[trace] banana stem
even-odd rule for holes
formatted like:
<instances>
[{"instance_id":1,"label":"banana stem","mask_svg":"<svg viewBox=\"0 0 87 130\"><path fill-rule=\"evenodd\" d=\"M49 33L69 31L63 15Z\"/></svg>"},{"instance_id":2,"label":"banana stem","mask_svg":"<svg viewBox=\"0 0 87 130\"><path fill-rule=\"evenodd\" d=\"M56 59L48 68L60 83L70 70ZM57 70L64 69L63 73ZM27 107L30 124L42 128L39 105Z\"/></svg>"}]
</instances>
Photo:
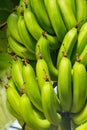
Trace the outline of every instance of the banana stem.
<instances>
[{"instance_id":1,"label":"banana stem","mask_svg":"<svg viewBox=\"0 0 87 130\"><path fill-rule=\"evenodd\" d=\"M68 114L66 113L64 113L62 117L63 117L62 120L61 124L58 126L57 130L71 130L71 120Z\"/></svg>"}]
</instances>

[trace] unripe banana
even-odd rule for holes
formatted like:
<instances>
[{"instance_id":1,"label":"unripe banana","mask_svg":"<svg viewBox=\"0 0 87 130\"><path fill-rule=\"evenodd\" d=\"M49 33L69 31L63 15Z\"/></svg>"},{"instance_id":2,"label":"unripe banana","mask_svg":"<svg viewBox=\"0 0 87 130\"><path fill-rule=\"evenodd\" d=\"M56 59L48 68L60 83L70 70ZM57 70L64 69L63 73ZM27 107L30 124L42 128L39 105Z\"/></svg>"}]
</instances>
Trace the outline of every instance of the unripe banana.
<instances>
[{"instance_id":1,"label":"unripe banana","mask_svg":"<svg viewBox=\"0 0 87 130\"><path fill-rule=\"evenodd\" d=\"M28 49L24 46L23 46L18 42L15 40L10 36L8 38L8 42L10 47L14 53L20 57L25 58L32 60L36 60L36 58L35 54L32 53L28 51Z\"/></svg>"},{"instance_id":2,"label":"unripe banana","mask_svg":"<svg viewBox=\"0 0 87 130\"><path fill-rule=\"evenodd\" d=\"M67 30L69 30L74 27L75 27L75 26L77 22L73 12L72 9L67 1L68 0L57 0L58 5L60 9L64 22L66 26Z\"/></svg>"},{"instance_id":3,"label":"unripe banana","mask_svg":"<svg viewBox=\"0 0 87 130\"><path fill-rule=\"evenodd\" d=\"M87 75L85 66L79 62L76 61L73 66L73 76L72 74L73 80L73 99L71 111L72 113L76 113L81 111L84 106L86 101L87 94L86 90L87 92L87 84L86 83L87 79Z\"/></svg>"},{"instance_id":4,"label":"unripe banana","mask_svg":"<svg viewBox=\"0 0 87 130\"><path fill-rule=\"evenodd\" d=\"M72 79L71 72L71 62L67 57L63 57L60 62L58 72L58 95L60 100L60 104L62 108L62 111L65 112L70 112L72 104L72 90L71 77ZM67 101L67 106L66 104Z\"/></svg>"},{"instance_id":5,"label":"unripe banana","mask_svg":"<svg viewBox=\"0 0 87 130\"><path fill-rule=\"evenodd\" d=\"M66 1L68 5L72 10L74 14L75 17L76 15L76 4L75 0L66 0Z\"/></svg>"},{"instance_id":6,"label":"unripe banana","mask_svg":"<svg viewBox=\"0 0 87 130\"><path fill-rule=\"evenodd\" d=\"M14 39L22 44L23 44L23 43L20 37L18 30L17 21L18 23L18 18L17 14L13 12L13 13L10 14L7 20L7 27L10 32L11 35Z\"/></svg>"},{"instance_id":7,"label":"unripe banana","mask_svg":"<svg viewBox=\"0 0 87 130\"><path fill-rule=\"evenodd\" d=\"M87 122L87 101L86 103L82 110L78 113L72 114L71 117L72 121L76 124L79 125L84 123ZM77 105L78 105L78 104L77 103Z\"/></svg>"},{"instance_id":8,"label":"unripe banana","mask_svg":"<svg viewBox=\"0 0 87 130\"><path fill-rule=\"evenodd\" d=\"M30 32L30 33L36 40L40 40L39 39L43 33L43 35L45 35L50 42L51 47L54 48L59 48L59 44L60 45L58 41L60 40L55 36L50 35L45 32L41 27L37 21L37 20L32 11L33 10L30 10L26 8L24 11L24 19L29 32Z\"/></svg>"},{"instance_id":9,"label":"unripe banana","mask_svg":"<svg viewBox=\"0 0 87 130\"><path fill-rule=\"evenodd\" d=\"M8 86L6 86L6 96L8 101L12 108L17 114L18 115L20 115L20 109L19 104L20 96L16 89L14 84L12 80L9 80L8 82Z\"/></svg>"},{"instance_id":10,"label":"unripe banana","mask_svg":"<svg viewBox=\"0 0 87 130\"><path fill-rule=\"evenodd\" d=\"M47 119L42 119L39 117L34 113L34 109L33 108L29 98L28 98L26 94L23 94L21 97L20 101L21 115L22 115L24 119L28 126L29 125L32 129L37 130L55 130L55 127L52 125L50 123Z\"/></svg>"},{"instance_id":11,"label":"unripe banana","mask_svg":"<svg viewBox=\"0 0 87 130\"><path fill-rule=\"evenodd\" d=\"M12 79L14 83L15 84L18 91L21 92L22 92L23 89L24 91L24 84L23 77L22 73L23 65L22 59L18 58L17 59L13 61L12 65L11 76L12 74Z\"/></svg>"},{"instance_id":12,"label":"unripe banana","mask_svg":"<svg viewBox=\"0 0 87 130\"><path fill-rule=\"evenodd\" d=\"M50 77L48 68L47 64L44 59L38 59L36 65L36 73L39 86L40 90L41 91L42 91L43 85L45 81L49 79L50 81Z\"/></svg>"},{"instance_id":13,"label":"unripe banana","mask_svg":"<svg viewBox=\"0 0 87 130\"><path fill-rule=\"evenodd\" d=\"M36 19L32 11L28 9L25 9L24 12L24 19L27 27L32 36L33 36L37 41L41 35L43 31L43 29L41 28L36 20Z\"/></svg>"},{"instance_id":14,"label":"unripe banana","mask_svg":"<svg viewBox=\"0 0 87 130\"><path fill-rule=\"evenodd\" d=\"M73 28L69 30L66 34L64 38L61 46L58 53L57 60L57 69L62 58L66 53L67 55L67 57L70 58L71 56L71 54L75 44L76 44L77 38L77 29L75 28Z\"/></svg>"},{"instance_id":15,"label":"unripe banana","mask_svg":"<svg viewBox=\"0 0 87 130\"><path fill-rule=\"evenodd\" d=\"M80 62L86 66L87 68L87 44L86 44L82 52L79 57Z\"/></svg>"},{"instance_id":16,"label":"unripe banana","mask_svg":"<svg viewBox=\"0 0 87 130\"><path fill-rule=\"evenodd\" d=\"M62 40L64 37L67 31L63 21L58 7L57 4L56 0L44 0L45 6L50 19L54 30L60 42L62 42Z\"/></svg>"},{"instance_id":17,"label":"unripe banana","mask_svg":"<svg viewBox=\"0 0 87 130\"><path fill-rule=\"evenodd\" d=\"M45 8L44 1L42 0L30 0L31 6L32 9L36 17L38 22L43 29L47 32L53 35L54 33L55 35L55 33L51 24L50 20L48 16Z\"/></svg>"},{"instance_id":18,"label":"unripe banana","mask_svg":"<svg viewBox=\"0 0 87 130\"><path fill-rule=\"evenodd\" d=\"M39 88L36 78L35 73L33 67L29 64L27 64L23 66L23 77L25 84L24 83L25 90L30 99L34 106L40 110L41 111L43 111L42 106L41 97Z\"/></svg>"},{"instance_id":19,"label":"unripe banana","mask_svg":"<svg viewBox=\"0 0 87 130\"><path fill-rule=\"evenodd\" d=\"M84 48L87 42L87 22L85 22L80 29L78 36L77 47L77 52L75 53L78 53L80 55Z\"/></svg>"},{"instance_id":20,"label":"unripe banana","mask_svg":"<svg viewBox=\"0 0 87 130\"><path fill-rule=\"evenodd\" d=\"M41 57L44 59L47 64L51 78L53 79L51 80L56 80L58 75L58 72L56 68L53 63L50 53L49 41L48 40L45 36L42 35L38 41L37 40L36 49L36 55L37 59Z\"/></svg>"},{"instance_id":21,"label":"unripe banana","mask_svg":"<svg viewBox=\"0 0 87 130\"><path fill-rule=\"evenodd\" d=\"M76 15L77 21L81 23L80 28L82 25L82 24L86 22L87 18L87 1L85 0L76 0Z\"/></svg>"},{"instance_id":22,"label":"unripe banana","mask_svg":"<svg viewBox=\"0 0 87 130\"><path fill-rule=\"evenodd\" d=\"M82 124L75 129L76 130L87 130L87 122L83 123L85 124Z\"/></svg>"},{"instance_id":23,"label":"unripe banana","mask_svg":"<svg viewBox=\"0 0 87 130\"><path fill-rule=\"evenodd\" d=\"M13 109L7 99L6 101L6 106L9 112L18 120L19 120L23 121L22 117L15 112L14 109Z\"/></svg>"},{"instance_id":24,"label":"unripe banana","mask_svg":"<svg viewBox=\"0 0 87 130\"><path fill-rule=\"evenodd\" d=\"M28 31L28 30L25 24L24 17L20 14L19 18L18 19L18 28L19 34L23 42L23 43L28 50L33 53L35 53L35 47L36 41L31 35Z\"/></svg>"},{"instance_id":25,"label":"unripe banana","mask_svg":"<svg viewBox=\"0 0 87 130\"><path fill-rule=\"evenodd\" d=\"M60 107L60 103L58 99L56 94L55 93L51 82L49 81L45 81L43 85L42 92L41 97L42 95L42 104L44 113L47 119L53 124L57 126L59 125L57 124L60 124L62 118L60 114L57 112L59 112L61 108Z\"/></svg>"}]
</instances>

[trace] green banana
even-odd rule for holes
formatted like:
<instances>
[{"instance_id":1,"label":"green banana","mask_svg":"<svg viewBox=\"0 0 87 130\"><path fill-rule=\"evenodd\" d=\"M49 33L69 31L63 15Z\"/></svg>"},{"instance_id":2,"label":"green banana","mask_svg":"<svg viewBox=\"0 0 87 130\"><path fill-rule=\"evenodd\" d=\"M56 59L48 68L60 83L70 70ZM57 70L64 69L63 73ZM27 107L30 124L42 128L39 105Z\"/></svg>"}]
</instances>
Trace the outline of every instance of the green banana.
<instances>
[{"instance_id":1,"label":"green banana","mask_svg":"<svg viewBox=\"0 0 87 130\"><path fill-rule=\"evenodd\" d=\"M33 129L36 130L55 130L55 127L52 125L50 123L47 119L42 119L35 114L34 111L34 110L31 103L29 98L28 98L26 94L23 94L20 99L20 102L21 114L23 117L23 118L27 124L28 125Z\"/></svg>"},{"instance_id":2,"label":"green banana","mask_svg":"<svg viewBox=\"0 0 87 130\"><path fill-rule=\"evenodd\" d=\"M45 32L41 27L37 21L36 17L35 16L32 11L32 10L26 8L24 11L24 19L29 32L30 32L30 33L36 40L40 40L38 39L42 36L40 35L45 35L50 42L51 47L54 48L59 48L60 43L59 45L59 39L55 36L50 35Z\"/></svg>"},{"instance_id":3,"label":"green banana","mask_svg":"<svg viewBox=\"0 0 87 130\"><path fill-rule=\"evenodd\" d=\"M22 73L23 65L22 59L18 58L17 59L13 61L12 66L11 72L12 78L13 81L16 86L17 90L21 93L23 90L24 92L24 82Z\"/></svg>"},{"instance_id":4,"label":"green banana","mask_svg":"<svg viewBox=\"0 0 87 130\"><path fill-rule=\"evenodd\" d=\"M79 31L77 45L77 49L76 54L77 52L79 56L80 55L84 48L87 43L87 22L85 22L81 27Z\"/></svg>"},{"instance_id":5,"label":"green banana","mask_svg":"<svg viewBox=\"0 0 87 130\"><path fill-rule=\"evenodd\" d=\"M31 35L28 31L26 25L25 24L24 17L21 15L20 14L18 21L18 28L19 34L23 42L23 43L28 50L33 53L35 53L35 47L36 41Z\"/></svg>"},{"instance_id":6,"label":"green banana","mask_svg":"<svg viewBox=\"0 0 87 130\"><path fill-rule=\"evenodd\" d=\"M48 68L47 64L44 59L38 59L36 65L36 73L39 86L41 93L42 91L43 85L46 79L47 81L49 79L50 81L50 77Z\"/></svg>"},{"instance_id":7,"label":"green banana","mask_svg":"<svg viewBox=\"0 0 87 130\"><path fill-rule=\"evenodd\" d=\"M8 110L17 120L21 120L23 123L23 120L20 115L17 114L8 101L7 99L6 102L6 106Z\"/></svg>"},{"instance_id":8,"label":"green banana","mask_svg":"<svg viewBox=\"0 0 87 130\"><path fill-rule=\"evenodd\" d=\"M54 91L52 84L53 83L49 81L45 81L43 85L41 97L42 97L42 104L44 113L47 119L53 124L57 126L59 125L57 124L60 124L62 118L60 114L57 112L59 112L61 108L60 107L60 103L57 97L57 96Z\"/></svg>"},{"instance_id":9,"label":"green banana","mask_svg":"<svg viewBox=\"0 0 87 130\"><path fill-rule=\"evenodd\" d=\"M34 106L40 110L41 111L43 111L42 107L41 98L39 87L37 81L33 67L29 64L27 64L23 66L23 77L25 84L24 83L25 90L27 94Z\"/></svg>"},{"instance_id":10,"label":"green banana","mask_svg":"<svg viewBox=\"0 0 87 130\"><path fill-rule=\"evenodd\" d=\"M38 40L42 33L43 32L44 32L42 28L40 26L36 20L36 19L32 11L28 9L25 9L24 12L24 19L27 27L32 36L37 40Z\"/></svg>"},{"instance_id":11,"label":"green banana","mask_svg":"<svg viewBox=\"0 0 87 130\"><path fill-rule=\"evenodd\" d=\"M79 56L79 58L80 62L86 66L87 68L87 44L86 44L82 52Z\"/></svg>"},{"instance_id":12,"label":"green banana","mask_svg":"<svg viewBox=\"0 0 87 130\"><path fill-rule=\"evenodd\" d=\"M77 38L77 30L74 26L74 28L70 29L66 34L64 38L61 46L58 53L57 60L57 69L59 65L59 64L61 60L64 55L67 55L68 58L70 58L75 44L76 44Z\"/></svg>"},{"instance_id":13,"label":"green banana","mask_svg":"<svg viewBox=\"0 0 87 130\"><path fill-rule=\"evenodd\" d=\"M60 104L62 108L62 111L65 112L70 112L72 104L72 90L71 77L72 79L71 70L71 62L67 57L63 57L60 62L58 72L58 95L60 100ZM67 101L67 106L66 104Z\"/></svg>"},{"instance_id":14,"label":"green banana","mask_svg":"<svg viewBox=\"0 0 87 130\"><path fill-rule=\"evenodd\" d=\"M76 130L87 130L87 122L83 123L85 124L82 124L75 129Z\"/></svg>"},{"instance_id":15,"label":"green banana","mask_svg":"<svg viewBox=\"0 0 87 130\"><path fill-rule=\"evenodd\" d=\"M62 42L62 40L64 37L67 31L63 21L58 7L57 4L56 0L44 0L44 3L48 14L52 24L54 30L60 42Z\"/></svg>"},{"instance_id":16,"label":"green banana","mask_svg":"<svg viewBox=\"0 0 87 130\"><path fill-rule=\"evenodd\" d=\"M70 30L73 26L74 28L77 23L77 21L74 15L72 8L71 9L70 4L66 1L68 0L57 0L57 3L60 9L60 11L62 15L64 22L66 26L67 30Z\"/></svg>"},{"instance_id":17,"label":"green banana","mask_svg":"<svg viewBox=\"0 0 87 130\"><path fill-rule=\"evenodd\" d=\"M76 4L75 0L66 0L67 3L69 7L71 7L72 10L74 14L75 17L76 15Z\"/></svg>"},{"instance_id":18,"label":"green banana","mask_svg":"<svg viewBox=\"0 0 87 130\"><path fill-rule=\"evenodd\" d=\"M86 22L87 18L87 4L86 0L76 0L76 17L78 22L81 22L80 28L82 25L82 24Z\"/></svg>"},{"instance_id":19,"label":"green banana","mask_svg":"<svg viewBox=\"0 0 87 130\"><path fill-rule=\"evenodd\" d=\"M50 53L49 42L45 36L44 38L43 34L37 42L36 47L36 58L38 59L42 57L46 62L48 67L51 78L53 80L57 79L58 73L57 69L56 68L53 63Z\"/></svg>"},{"instance_id":20,"label":"green banana","mask_svg":"<svg viewBox=\"0 0 87 130\"><path fill-rule=\"evenodd\" d=\"M9 80L7 85L6 88L6 95L7 99L13 110L14 111L18 114L17 115L21 116L20 115L20 109L19 104L20 96L16 89L14 84L12 80Z\"/></svg>"},{"instance_id":21,"label":"green banana","mask_svg":"<svg viewBox=\"0 0 87 130\"><path fill-rule=\"evenodd\" d=\"M31 6L32 9L36 17L38 22L43 29L50 34L54 35L55 33L51 24L50 20L48 16L45 8L44 1L42 0L30 0Z\"/></svg>"},{"instance_id":22,"label":"green banana","mask_svg":"<svg viewBox=\"0 0 87 130\"><path fill-rule=\"evenodd\" d=\"M7 20L7 27L11 35L14 39L22 44L23 44L22 39L20 37L18 30L18 25L17 27L18 19L18 15L14 12L10 14Z\"/></svg>"},{"instance_id":23,"label":"green banana","mask_svg":"<svg viewBox=\"0 0 87 130\"><path fill-rule=\"evenodd\" d=\"M87 103L86 103L82 110L78 113L72 114L71 117L72 121L76 124L79 125L84 123L87 122Z\"/></svg>"},{"instance_id":24,"label":"green banana","mask_svg":"<svg viewBox=\"0 0 87 130\"><path fill-rule=\"evenodd\" d=\"M8 42L10 47L14 53L20 57L25 58L32 60L36 60L36 58L35 54L32 53L28 51L28 49L24 46L23 46L18 42L15 40L10 36L8 38Z\"/></svg>"},{"instance_id":25,"label":"green banana","mask_svg":"<svg viewBox=\"0 0 87 130\"><path fill-rule=\"evenodd\" d=\"M73 79L73 98L71 111L72 113L76 113L80 111L81 111L81 110L84 106L86 101L87 93L86 95L87 91L86 93L87 89L86 81L87 79L87 75L85 66L79 62L76 61L73 66L73 73L72 77Z\"/></svg>"}]
</instances>

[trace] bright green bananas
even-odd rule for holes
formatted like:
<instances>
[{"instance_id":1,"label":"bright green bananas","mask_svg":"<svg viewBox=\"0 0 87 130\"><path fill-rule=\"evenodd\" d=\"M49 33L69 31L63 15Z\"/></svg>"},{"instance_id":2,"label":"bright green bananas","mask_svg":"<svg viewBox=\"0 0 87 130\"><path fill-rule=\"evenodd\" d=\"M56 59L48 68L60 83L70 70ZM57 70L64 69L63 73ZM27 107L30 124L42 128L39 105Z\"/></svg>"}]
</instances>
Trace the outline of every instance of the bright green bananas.
<instances>
[{"instance_id":1,"label":"bright green bananas","mask_svg":"<svg viewBox=\"0 0 87 130\"><path fill-rule=\"evenodd\" d=\"M53 80L57 79L58 73L57 69L56 68L53 63L50 53L49 41L46 37L42 35L38 41L37 40L36 49L36 55L37 59L41 57L46 61L49 71L50 75L52 79Z\"/></svg>"},{"instance_id":2,"label":"bright green bananas","mask_svg":"<svg viewBox=\"0 0 87 130\"><path fill-rule=\"evenodd\" d=\"M26 94L23 94L20 99L20 104L21 112L21 116L23 116L23 118L27 124L28 125L35 130L55 130L55 127L52 125L50 123L47 119L44 119L38 116L39 115L34 113L35 111L33 108L29 98L28 98Z\"/></svg>"},{"instance_id":3,"label":"bright green bananas","mask_svg":"<svg viewBox=\"0 0 87 130\"><path fill-rule=\"evenodd\" d=\"M58 7L57 4L56 0L44 0L44 3L48 14L52 24L54 30L60 42L62 42L62 40L64 37L67 31L63 21Z\"/></svg>"},{"instance_id":4,"label":"bright green bananas","mask_svg":"<svg viewBox=\"0 0 87 130\"><path fill-rule=\"evenodd\" d=\"M79 31L77 45L77 49L76 53L80 55L84 48L87 43L87 22L85 22L81 27Z\"/></svg>"},{"instance_id":5,"label":"bright green bananas","mask_svg":"<svg viewBox=\"0 0 87 130\"><path fill-rule=\"evenodd\" d=\"M31 10L27 9L25 9L24 12L24 19L28 30L33 37L37 40L40 40L38 39L42 36L40 35L45 35L50 42L51 49L52 48L59 48L59 44L60 45L58 41L59 41L56 36L53 36L46 33L41 27L37 21L36 17L35 16Z\"/></svg>"},{"instance_id":6,"label":"bright green bananas","mask_svg":"<svg viewBox=\"0 0 87 130\"><path fill-rule=\"evenodd\" d=\"M60 62L58 72L58 94L60 102L61 108L62 106L62 111L65 112L70 112L72 104L72 87L71 80L72 80L71 77L72 79L71 72L71 68L72 70L71 66L71 62L67 57L63 57ZM67 101L67 106L66 104Z\"/></svg>"},{"instance_id":7,"label":"bright green bananas","mask_svg":"<svg viewBox=\"0 0 87 130\"><path fill-rule=\"evenodd\" d=\"M23 43L28 50L33 53L35 53L35 47L36 41L31 35L28 31L28 30L25 24L24 17L20 14L19 18L18 19L18 28L19 34L23 42Z\"/></svg>"},{"instance_id":8,"label":"bright green bananas","mask_svg":"<svg viewBox=\"0 0 87 130\"><path fill-rule=\"evenodd\" d=\"M87 130L87 122L83 123L85 124L82 124L75 129L76 130Z\"/></svg>"},{"instance_id":9,"label":"bright green bananas","mask_svg":"<svg viewBox=\"0 0 87 130\"><path fill-rule=\"evenodd\" d=\"M12 78L13 81L16 86L17 90L21 93L24 89L24 82L22 72L23 68L23 64L22 59L21 59L17 57L17 59L13 61L12 66L11 74Z\"/></svg>"},{"instance_id":10,"label":"bright green bananas","mask_svg":"<svg viewBox=\"0 0 87 130\"><path fill-rule=\"evenodd\" d=\"M43 111L42 106L41 98L40 91L37 81L33 67L29 64L27 64L23 66L23 77L25 84L24 83L25 90L30 99L34 106L40 110L41 111Z\"/></svg>"},{"instance_id":11,"label":"bright green bananas","mask_svg":"<svg viewBox=\"0 0 87 130\"><path fill-rule=\"evenodd\" d=\"M76 15L76 4L75 0L66 0L66 1L68 5L72 10L74 14L75 17Z\"/></svg>"},{"instance_id":12,"label":"bright green bananas","mask_svg":"<svg viewBox=\"0 0 87 130\"><path fill-rule=\"evenodd\" d=\"M21 120L23 123L23 120L20 115L19 116L17 112L16 114L16 112L12 107L8 101L7 99L6 102L6 106L8 110L17 120Z\"/></svg>"},{"instance_id":13,"label":"bright green bananas","mask_svg":"<svg viewBox=\"0 0 87 130\"><path fill-rule=\"evenodd\" d=\"M86 66L87 68L87 44L86 44L82 52L79 56L79 58L80 62Z\"/></svg>"},{"instance_id":14,"label":"bright green bananas","mask_svg":"<svg viewBox=\"0 0 87 130\"><path fill-rule=\"evenodd\" d=\"M27 27L32 36L37 40L38 40L42 33L43 32L45 32L43 30L38 23L32 11L28 9L25 9L24 12L24 19Z\"/></svg>"},{"instance_id":15,"label":"bright green bananas","mask_svg":"<svg viewBox=\"0 0 87 130\"><path fill-rule=\"evenodd\" d=\"M87 122L87 103L86 103L83 109L78 113L72 114L71 117L73 122L78 125L82 124L86 122ZM84 95L83 94L83 96L84 96Z\"/></svg>"},{"instance_id":16,"label":"bright green bananas","mask_svg":"<svg viewBox=\"0 0 87 130\"><path fill-rule=\"evenodd\" d=\"M52 26L48 15L47 14L45 7L44 2L43 0L30 0L31 6L32 9L36 17L38 22L43 29L50 34L54 35L53 34L55 33Z\"/></svg>"},{"instance_id":17,"label":"bright green bananas","mask_svg":"<svg viewBox=\"0 0 87 130\"><path fill-rule=\"evenodd\" d=\"M43 58L42 59L38 59L36 65L36 73L39 86L40 90L41 92L43 87L43 85L46 80L50 80L50 77L48 68L47 64ZM43 93L44 92L42 92L42 93Z\"/></svg>"},{"instance_id":18,"label":"bright green bananas","mask_svg":"<svg viewBox=\"0 0 87 130\"><path fill-rule=\"evenodd\" d=\"M28 49L24 46L22 45L10 36L8 38L8 42L10 47L14 53L20 57L25 58L32 60L36 60L36 58L35 54L32 53L28 51Z\"/></svg>"},{"instance_id":19,"label":"bright green bananas","mask_svg":"<svg viewBox=\"0 0 87 130\"><path fill-rule=\"evenodd\" d=\"M62 118L60 114L58 112L62 109L60 107L60 103L58 98L54 91L52 84L52 82L50 81L45 81L43 85L41 97L42 97L42 104L44 113L47 119L53 124L57 126L60 124Z\"/></svg>"},{"instance_id":20,"label":"bright green bananas","mask_svg":"<svg viewBox=\"0 0 87 130\"><path fill-rule=\"evenodd\" d=\"M72 76L73 80L73 100L72 105L71 112L74 113L80 112L82 108L83 108L86 102L87 94L87 83L86 85L87 78L87 74L85 66L79 62L76 61L73 66L73 72Z\"/></svg>"},{"instance_id":21,"label":"bright green bananas","mask_svg":"<svg viewBox=\"0 0 87 130\"><path fill-rule=\"evenodd\" d=\"M70 29L66 34L64 38L61 46L58 52L57 61L57 69L59 65L59 64L61 60L64 55L67 55L68 58L70 58L75 44L76 44L77 38L77 30L74 26L74 28Z\"/></svg>"},{"instance_id":22,"label":"bright green bananas","mask_svg":"<svg viewBox=\"0 0 87 130\"><path fill-rule=\"evenodd\" d=\"M85 23L87 19L87 1L85 0L76 0L76 17L78 22L80 22L81 26L80 24L80 28L84 22Z\"/></svg>"},{"instance_id":23,"label":"bright green bananas","mask_svg":"<svg viewBox=\"0 0 87 130\"><path fill-rule=\"evenodd\" d=\"M67 30L69 30L74 27L76 27L74 26L78 23L77 22L72 9L70 6L70 4L66 1L68 0L57 0L58 5L60 9L60 11L62 15L64 22L66 26Z\"/></svg>"},{"instance_id":24,"label":"bright green bananas","mask_svg":"<svg viewBox=\"0 0 87 130\"><path fill-rule=\"evenodd\" d=\"M7 85L6 88L6 93L7 101L8 101L10 105L14 112L15 110L16 114L20 116L20 109L19 104L20 96L16 89L14 84L12 80L9 80Z\"/></svg>"},{"instance_id":25,"label":"bright green bananas","mask_svg":"<svg viewBox=\"0 0 87 130\"><path fill-rule=\"evenodd\" d=\"M13 12L13 13L10 14L7 20L7 27L11 35L14 39L22 44L23 44L23 43L20 37L18 30L18 24L17 26L18 20L18 15L17 14Z\"/></svg>"}]
</instances>

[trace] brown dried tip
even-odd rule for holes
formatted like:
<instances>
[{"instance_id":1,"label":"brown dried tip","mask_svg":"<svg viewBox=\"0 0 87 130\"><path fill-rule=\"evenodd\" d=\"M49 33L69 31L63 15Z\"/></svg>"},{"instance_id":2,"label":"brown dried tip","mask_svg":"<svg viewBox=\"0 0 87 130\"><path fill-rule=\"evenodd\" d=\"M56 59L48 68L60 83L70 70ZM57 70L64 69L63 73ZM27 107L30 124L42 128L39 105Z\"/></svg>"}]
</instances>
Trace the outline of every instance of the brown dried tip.
<instances>
[{"instance_id":1,"label":"brown dried tip","mask_svg":"<svg viewBox=\"0 0 87 130\"><path fill-rule=\"evenodd\" d=\"M4 85L5 89L8 89L10 87L8 86L10 85L6 84Z\"/></svg>"},{"instance_id":2,"label":"brown dried tip","mask_svg":"<svg viewBox=\"0 0 87 130\"><path fill-rule=\"evenodd\" d=\"M20 93L21 94L22 94L26 93L24 88L21 88Z\"/></svg>"},{"instance_id":3,"label":"brown dried tip","mask_svg":"<svg viewBox=\"0 0 87 130\"><path fill-rule=\"evenodd\" d=\"M17 61L17 56L14 52L13 59L15 61Z\"/></svg>"},{"instance_id":4,"label":"brown dried tip","mask_svg":"<svg viewBox=\"0 0 87 130\"><path fill-rule=\"evenodd\" d=\"M24 10L22 8L20 12L21 16L24 16Z\"/></svg>"},{"instance_id":5,"label":"brown dried tip","mask_svg":"<svg viewBox=\"0 0 87 130\"><path fill-rule=\"evenodd\" d=\"M81 61L78 54L76 54L76 61L79 62Z\"/></svg>"},{"instance_id":6,"label":"brown dried tip","mask_svg":"<svg viewBox=\"0 0 87 130\"><path fill-rule=\"evenodd\" d=\"M67 52L66 51L62 51L64 57L67 57Z\"/></svg>"},{"instance_id":7,"label":"brown dried tip","mask_svg":"<svg viewBox=\"0 0 87 130\"><path fill-rule=\"evenodd\" d=\"M8 76L7 78L9 81L12 77L13 76Z\"/></svg>"},{"instance_id":8,"label":"brown dried tip","mask_svg":"<svg viewBox=\"0 0 87 130\"><path fill-rule=\"evenodd\" d=\"M43 31L45 32L42 32L42 36L45 37L46 37L47 33L48 32Z\"/></svg>"},{"instance_id":9,"label":"brown dried tip","mask_svg":"<svg viewBox=\"0 0 87 130\"><path fill-rule=\"evenodd\" d=\"M29 61L27 58L23 58L22 61L24 64L25 65L26 65L30 62Z\"/></svg>"},{"instance_id":10,"label":"brown dried tip","mask_svg":"<svg viewBox=\"0 0 87 130\"><path fill-rule=\"evenodd\" d=\"M45 80L45 81L49 81L49 78L47 74L46 73Z\"/></svg>"}]
</instances>

